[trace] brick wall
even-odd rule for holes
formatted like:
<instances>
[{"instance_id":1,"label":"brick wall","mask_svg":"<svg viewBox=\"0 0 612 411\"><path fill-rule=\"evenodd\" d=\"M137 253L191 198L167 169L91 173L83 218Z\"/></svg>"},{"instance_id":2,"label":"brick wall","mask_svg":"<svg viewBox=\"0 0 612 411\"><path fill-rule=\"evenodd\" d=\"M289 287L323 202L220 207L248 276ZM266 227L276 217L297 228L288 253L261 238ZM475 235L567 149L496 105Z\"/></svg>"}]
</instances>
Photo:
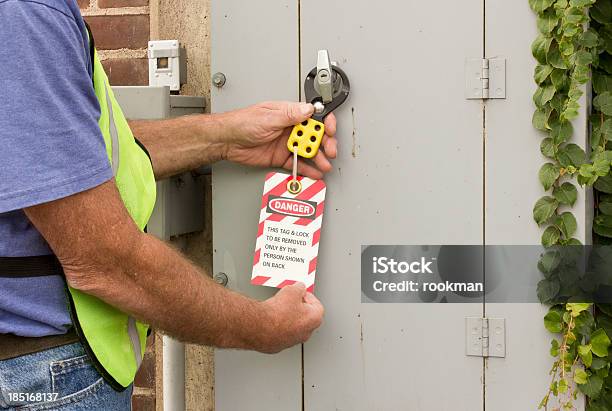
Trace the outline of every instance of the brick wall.
<instances>
[{"instance_id":1,"label":"brick wall","mask_svg":"<svg viewBox=\"0 0 612 411\"><path fill-rule=\"evenodd\" d=\"M150 11L149 0L77 0L85 19L92 29L99 55L112 85L148 85L148 77L147 44L150 38Z\"/></svg>"},{"instance_id":2,"label":"brick wall","mask_svg":"<svg viewBox=\"0 0 612 411\"><path fill-rule=\"evenodd\" d=\"M150 11L149 0L77 0L85 19L91 28L101 61L112 85L148 85L148 71L147 48L150 37ZM156 407L156 371L158 361L156 361L156 346L155 341L160 339L153 334L149 339L143 363L135 381L132 401L133 411L154 411Z\"/></svg>"}]
</instances>

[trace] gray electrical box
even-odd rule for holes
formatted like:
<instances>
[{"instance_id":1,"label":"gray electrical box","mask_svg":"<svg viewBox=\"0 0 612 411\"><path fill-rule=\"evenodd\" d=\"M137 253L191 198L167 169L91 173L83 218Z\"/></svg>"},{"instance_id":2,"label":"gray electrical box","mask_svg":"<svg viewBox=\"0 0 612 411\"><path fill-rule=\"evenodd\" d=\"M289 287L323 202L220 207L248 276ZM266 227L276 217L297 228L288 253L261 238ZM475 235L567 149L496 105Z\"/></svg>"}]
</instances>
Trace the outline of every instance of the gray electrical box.
<instances>
[{"instance_id":1,"label":"gray electrical box","mask_svg":"<svg viewBox=\"0 0 612 411\"><path fill-rule=\"evenodd\" d=\"M204 189L197 170L162 180L157 183L157 198L155 208L148 224L148 231L165 240L175 236L202 230L204 225ZM127 119L162 119L204 112L205 102L203 97L171 95L169 86L160 87L150 86L123 86L113 87L113 91Z\"/></svg>"},{"instance_id":2,"label":"gray electrical box","mask_svg":"<svg viewBox=\"0 0 612 411\"><path fill-rule=\"evenodd\" d=\"M541 323L547 307L537 304L492 304L484 300L469 304L361 304L360 257L362 244L539 244L541 232L531 217L534 202L543 195L537 175L543 160L539 148L541 135L532 125L535 62L529 47L538 34L536 19L526 0L412 1L290 0L272 1L212 0L212 73L225 80L212 90L212 112L222 112L266 100L301 100L303 80L316 63L318 49L326 49L351 79L351 96L337 111L339 152L327 177L326 211L320 242L315 294L327 308L323 325L307 343L271 356L245 351L215 350L215 398L217 411L310 411L471 411L478 410L511 411L536 409L550 383L550 336ZM228 274L228 287L263 300L277 290L250 284L265 172L222 162L213 168L214 271ZM588 243L588 194L581 190L575 210L579 221L578 238ZM586 114L584 108L575 125L575 143L584 146L586 139ZM486 349L489 328L499 330L499 340L491 350ZM477 331L474 336L465 335L470 328Z\"/></svg>"}]
</instances>

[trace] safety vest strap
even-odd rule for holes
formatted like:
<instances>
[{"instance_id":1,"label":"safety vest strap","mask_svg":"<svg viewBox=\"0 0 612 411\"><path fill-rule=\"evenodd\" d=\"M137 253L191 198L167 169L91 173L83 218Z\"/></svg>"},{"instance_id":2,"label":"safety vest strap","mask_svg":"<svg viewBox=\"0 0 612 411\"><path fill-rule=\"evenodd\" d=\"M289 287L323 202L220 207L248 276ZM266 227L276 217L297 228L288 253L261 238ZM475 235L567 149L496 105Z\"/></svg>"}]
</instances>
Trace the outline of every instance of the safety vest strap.
<instances>
[{"instance_id":1,"label":"safety vest strap","mask_svg":"<svg viewBox=\"0 0 612 411\"><path fill-rule=\"evenodd\" d=\"M38 277L57 275L63 275L63 270L61 264L55 255L46 255L44 256L10 257L0 257L0 277L11 278Z\"/></svg>"}]
</instances>

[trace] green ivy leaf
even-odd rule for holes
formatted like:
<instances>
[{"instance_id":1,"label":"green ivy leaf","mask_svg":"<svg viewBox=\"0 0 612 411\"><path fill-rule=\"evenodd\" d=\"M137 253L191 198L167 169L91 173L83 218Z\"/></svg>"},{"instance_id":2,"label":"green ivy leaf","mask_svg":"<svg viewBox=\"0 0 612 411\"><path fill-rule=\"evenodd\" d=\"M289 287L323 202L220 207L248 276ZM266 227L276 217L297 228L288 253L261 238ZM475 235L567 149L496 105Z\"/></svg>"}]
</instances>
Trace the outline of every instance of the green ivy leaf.
<instances>
[{"instance_id":1,"label":"green ivy leaf","mask_svg":"<svg viewBox=\"0 0 612 411\"><path fill-rule=\"evenodd\" d=\"M538 269L544 274L546 278L550 277L550 276L559 265L561 261L561 257L558 251L548 251L542 256L538 262Z\"/></svg>"},{"instance_id":2,"label":"green ivy leaf","mask_svg":"<svg viewBox=\"0 0 612 411\"><path fill-rule=\"evenodd\" d=\"M612 20L612 3L608 0L600 0L593 5L590 10L590 16L596 21L603 24L609 24Z\"/></svg>"},{"instance_id":3,"label":"green ivy leaf","mask_svg":"<svg viewBox=\"0 0 612 411\"><path fill-rule=\"evenodd\" d=\"M612 228L612 216L607 215L603 214L601 214L594 218L594 223L598 224L598 225L610 228Z\"/></svg>"},{"instance_id":4,"label":"green ivy leaf","mask_svg":"<svg viewBox=\"0 0 612 411\"><path fill-rule=\"evenodd\" d=\"M553 138L544 138L541 143L540 146L540 150L543 155L554 160L556 152L556 147L552 139Z\"/></svg>"},{"instance_id":5,"label":"green ivy leaf","mask_svg":"<svg viewBox=\"0 0 612 411\"><path fill-rule=\"evenodd\" d=\"M593 99L593 103L594 107L603 113L608 116L612 116L612 94L609 92L605 92L600 94Z\"/></svg>"},{"instance_id":6,"label":"green ivy leaf","mask_svg":"<svg viewBox=\"0 0 612 411\"><path fill-rule=\"evenodd\" d=\"M567 121L561 121L558 119L553 119L550 123L551 136L553 140L557 145L562 143L568 140L572 136L573 132L573 126L571 122Z\"/></svg>"},{"instance_id":7,"label":"green ivy leaf","mask_svg":"<svg viewBox=\"0 0 612 411\"><path fill-rule=\"evenodd\" d=\"M562 332L563 326L562 317L558 310L552 309L544 316L544 325L547 330L552 333L556 334Z\"/></svg>"},{"instance_id":8,"label":"green ivy leaf","mask_svg":"<svg viewBox=\"0 0 612 411\"><path fill-rule=\"evenodd\" d=\"M545 190L549 190L553 185L560 175L560 168L556 165L552 163L546 163L540 168L539 175L539 179Z\"/></svg>"},{"instance_id":9,"label":"green ivy leaf","mask_svg":"<svg viewBox=\"0 0 612 411\"><path fill-rule=\"evenodd\" d=\"M580 105L575 101L569 100L565 108L561 114L560 119L563 121L575 119L579 114Z\"/></svg>"},{"instance_id":10,"label":"green ivy leaf","mask_svg":"<svg viewBox=\"0 0 612 411\"><path fill-rule=\"evenodd\" d=\"M541 13L545 10L549 8L554 2L554 0L529 0L529 4L532 9L537 13Z\"/></svg>"},{"instance_id":11,"label":"green ivy leaf","mask_svg":"<svg viewBox=\"0 0 612 411\"><path fill-rule=\"evenodd\" d=\"M562 55L558 45L556 43L552 43L548 45L548 51L546 54L546 62L556 68L563 69L568 69L568 64ZM546 46L546 43L544 43L540 46L542 47ZM541 53L542 49L539 49L537 51ZM545 64L541 60L540 63Z\"/></svg>"},{"instance_id":12,"label":"green ivy leaf","mask_svg":"<svg viewBox=\"0 0 612 411\"><path fill-rule=\"evenodd\" d=\"M551 346L550 351L551 356L556 357L559 355L559 350L560 346L558 341L555 339L554 338L551 342Z\"/></svg>"},{"instance_id":13,"label":"green ivy leaf","mask_svg":"<svg viewBox=\"0 0 612 411\"><path fill-rule=\"evenodd\" d=\"M601 72L593 72L593 88L598 95L607 91L609 92L612 91L612 76Z\"/></svg>"},{"instance_id":14,"label":"green ivy leaf","mask_svg":"<svg viewBox=\"0 0 612 411\"><path fill-rule=\"evenodd\" d=\"M554 10L548 10L543 13L538 15L537 20L537 26L540 32L544 34L548 34L552 32L559 22L559 18L556 14Z\"/></svg>"},{"instance_id":15,"label":"green ivy leaf","mask_svg":"<svg viewBox=\"0 0 612 411\"><path fill-rule=\"evenodd\" d=\"M550 279L545 279L540 281L537 286L537 294L540 302L545 303L551 303L560 291L560 282L556 279L552 278Z\"/></svg>"},{"instance_id":16,"label":"green ivy leaf","mask_svg":"<svg viewBox=\"0 0 612 411\"><path fill-rule=\"evenodd\" d=\"M595 160L593 164L594 174L600 177L607 176L610 170L610 161L604 158L599 158Z\"/></svg>"},{"instance_id":17,"label":"green ivy leaf","mask_svg":"<svg viewBox=\"0 0 612 411\"><path fill-rule=\"evenodd\" d=\"M608 357L608 349L611 343L609 338L603 329L600 328L591 334L591 338L590 342L592 351L596 356L601 357Z\"/></svg>"},{"instance_id":18,"label":"green ivy leaf","mask_svg":"<svg viewBox=\"0 0 612 411\"><path fill-rule=\"evenodd\" d=\"M553 109L549 107L544 108L540 108L535 111L533 116L532 123L534 127L539 130L545 131L549 129L548 120Z\"/></svg>"},{"instance_id":19,"label":"green ivy leaf","mask_svg":"<svg viewBox=\"0 0 612 411\"><path fill-rule=\"evenodd\" d=\"M569 311L574 318L577 317L583 312L591 308L592 304L593 303L567 303L566 306L566 310Z\"/></svg>"},{"instance_id":20,"label":"green ivy leaf","mask_svg":"<svg viewBox=\"0 0 612 411\"><path fill-rule=\"evenodd\" d=\"M608 175L606 176L601 177L595 182L594 186L597 190L605 193L612 194L612 176Z\"/></svg>"},{"instance_id":21,"label":"green ivy leaf","mask_svg":"<svg viewBox=\"0 0 612 411\"><path fill-rule=\"evenodd\" d=\"M551 37L547 37L543 35L539 35L534 41L531 46L532 54L537 61L541 64L546 64L547 60L546 56L547 56L553 40Z\"/></svg>"},{"instance_id":22,"label":"green ivy leaf","mask_svg":"<svg viewBox=\"0 0 612 411\"><path fill-rule=\"evenodd\" d=\"M606 53L599 55L599 58L598 67L602 69L604 71L610 74L612 74L612 56Z\"/></svg>"},{"instance_id":23,"label":"green ivy leaf","mask_svg":"<svg viewBox=\"0 0 612 411\"><path fill-rule=\"evenodd\" d=\"M593 231L600 236L608 238L612 238L612 228L602 225L595 223L593 225Z\"/></svg>"},{"instance_id":24,"label":"green ivy leaf","mask_svg":"<svg viewBox=\"0 0 612 411\"><path fill-rule=\"evenodd\" d=\"M537 107L543 107L546 103L550 102L555 94L556 90L553 84L549 84L539 88L534 95L533 100Z\"/></svg>"},{"instance_id":25,"label":"green ivy leaf","mask_svg":"<svg viewBox=\"0 0 612 411\"><path fill-rule=\"evenodd\" d=\"M591 48L595 47L597 46L599 41L599 37L596 31L591 28L583 33L578 40L578 44L584 47Z\"/></svg>"},{"instance_id":26,"label":"green ivy leaf","mask_svg":"<svg viewBox=\"0 0 612 411\"><path fill-rule=\"evenodd\" d=\"M580 368L575 370L573 379L575 383L580 384L585 384L587 383L588 375L583 369Z\"/></svg>"},{"instance_id":27,"label":"green ivy leaf","mask_svg":"<svg viewBox=\"0 0 612 411\"><path fill-rule=\"evenodd\" d=\"M603 379L596 375L592 375L583 383L577 383L579 388L581 392L590 398L594 399L598 397L602 389L603 385Z\"/></svg>"},{"instance_id":28,"label":"green ivy leaf","mask_svg":"<svg viewBox=\"0 0 612 411\"><path fill-rule=\"evenodd\" d=\"M595 4L595 0L570 0L569 4L573 7L584 7L592 5L594 2Z\"/></svg>"},{"instance_id":29,"label":"green ivy leaf","mask_svg":"<svg viewBox=\"0 0 612 411\"><path fill-rule=\"evenodd\" d=\"M550 75L551 80L557 91L559 91L567 89L569 85L569 79L567 75L567 71L559 69L553 69ZM550 67L552 66L547 66Z\"/></svg>"},{"instance_id":30,"label":"green ivy leaf","mask_svg":"<svg viewBox=\"0 0 612 411\"><path fill-rule=\"evenodd\" d=\"M590 311L587 310L580 313L578 317L575 318L575 330L582 335L587 336L585 337L590 337L591 333L593 330L595 322L593 315Z\"/></svg>"},{"instance_id":31,"label":"green ivy leaf","mask_svg":"<svg viewBox=\"0 0 612 411\"><path fill-rule=\"evenodd\" d=\"M592 355L591 348L590 344L588 345L579 345L578 349L578 353L583 363L587 368L591 366L593 357Z\"/></svg>"},{"instance_id":32,"label":"green ivy leaf","mask_svg":"<svg viewBox=\"0 0 612 411\"><path fill-rule=\"evenodd\" d=\"M603 41L604 48L605 50L608 54L612 54L612 29L608 26L610 25L605 25L601 27L599 31L600 37Z\"/></svg>"},{"instance_id":33,"label":"green ivy leaf","mask_svg":"<svg viewBox=\"0 0 612 411\"><path fill-rule=\"evenodd\" d=\"M573 88L569 90L568 96L571 101L578 101L580 98L584 93L581 89L577 88Z\"/></svg>"},{"instance_id":34,"label":"green ivy leaf","mask_svg":"<svg viewBox=\"0 0 612 411\"><path fill-rule=\"evenodd\" d=\"M590 52L583 50L581 50L575 53L575 64L582 66L587 66L593 63L593 56Z\"/></svg>"},{"instance_id":35,"label":"green ivy leaf","mask_svg":"<svg viewBox=\"0 0 612 411\"><path fill-rule=\"evenodd\" d=\"M564 146L565 147L560 148L558 153L557 158L562 167L567 167L571 166L578 167L584 163L586 158L586 155L583 149L579 146L575 144L571 143Z\"/></svg>"},{"instance_id":36,"label":"green ivy leaf","mask_svg":"<svg viewBox=\"0 0 612 411\"><path fill-rule=\"evenodd\" d=\"M575 233L577 228L577 224L576 220L574 216L571 212L565 212L560 215L556 217L554 222L555 226L559 229L565 238L570 238Z\"/></svg>"},{"instance_id":37,"label":"green ivy leaf","mask_svg":"<svg viewBox=\"0 0 612 411\"><path fill-rule=\"evenodd\" d=\"M599 211L603 214L612 216L612 200L608 199L604 200L600 200L598 207Z\"/></svg>"},{"instance_id":38,"label":"green ivy leaf","mask_svg":"<svg viewBox=\"0 0 612 411\"><path fill-rule=\"evenodd\" d=\"M542 235L541 242L543 246L547 248L559 243L561 237L561 233L559 229L555 226L550 226L545 229Z\"/></svg>"},{"instance_id":39,"label":"green ivy leaf","mask_svg":"<svg viewBox=\"0 0 612 411\"><path fill-rule=\"evenodd\" d=\"M610 364L607 358L604 358L594 357L591 364L590 368L594 370L597 370L602 369L606 367Z\"/></svg>"},{"instance_id":40,"label":"green ivy leaf","mask_svg":"<svg viewBox=\"0 0 612 411\"><path fill-rule=\"evenodd\" d=\"M561 204L573 206L577 199L577 189L571 182L566 182L561 185L554 188L553 193L554 198Z\"/></svg>"},{"instance_id":41,"label":"green ivy leaf","mask_svg":"<svg viewBox=\"0 0 612 411\"><path fill-rule=\"evenodd\" d=\"M549 76L552 72L553 71L553 67L549 65L537 65L535 69L534 75L534 79L538 85L542 84Z\"/></svg>"},{"instance_id":42,"label":"green ivy leaf","mask_svg":"<svg viewBox=\"0 0 612 411\"><path fill-rule=\"evenodd\" d=\"M559 43L559 50L562 56L564 56L568 58L574 54L574 50L575 50L573 41L568 37L569 38L563 38Z\"/></svg>"},{"instance_id":43,"label":"green ivy leaf","mask_svg":"<svg viewBox=\"0 0 612 411\"><path fill-rule=\"evenodd\" d=\"M534 219L538 225L541 225L547 221L553 215L559 204L555 198L547 196L544 196L538 200L534 206L533 211L533 215Z\"/></svg>"}]
</instances>

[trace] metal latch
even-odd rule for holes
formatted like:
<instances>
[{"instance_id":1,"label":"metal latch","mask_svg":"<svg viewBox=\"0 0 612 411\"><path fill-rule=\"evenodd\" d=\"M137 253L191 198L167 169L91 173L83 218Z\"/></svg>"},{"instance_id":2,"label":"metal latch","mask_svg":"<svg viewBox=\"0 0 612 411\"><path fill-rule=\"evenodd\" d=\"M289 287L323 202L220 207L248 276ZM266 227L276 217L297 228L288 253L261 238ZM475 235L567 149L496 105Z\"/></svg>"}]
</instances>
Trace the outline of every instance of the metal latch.
<instances>
[{"instance_id":1,"label":"metal latch","mask_svg":"<svg viewBox=\"0 0 612 411\"><path fill-rule=\"evenodd\" d=\"M505 332L505 319L501 318L492 318L466 317L466 356L491 357L505 357L506 353Z\"/></svg>"},{"instance_id":2,"label":"metal latch","mask_svg":"<svg viewBox=\"0 0 612 411\"><path fill-rule=\"evenodd\" d=\"M466 99L506 99L506 60L503 58L491 58L489 59L470 59L466 60L465 73L466 71L466 86L465 91Z\"/></svg>"}]
</instances>

